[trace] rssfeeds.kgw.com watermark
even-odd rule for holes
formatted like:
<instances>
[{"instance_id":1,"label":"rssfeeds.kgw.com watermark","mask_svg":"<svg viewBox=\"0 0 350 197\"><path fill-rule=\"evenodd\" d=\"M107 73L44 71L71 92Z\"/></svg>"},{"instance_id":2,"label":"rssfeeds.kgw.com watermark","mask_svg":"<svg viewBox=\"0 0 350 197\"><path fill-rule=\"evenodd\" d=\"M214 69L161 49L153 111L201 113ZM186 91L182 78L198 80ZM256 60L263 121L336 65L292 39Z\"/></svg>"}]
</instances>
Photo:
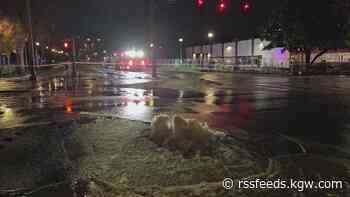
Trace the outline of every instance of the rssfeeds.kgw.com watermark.
<instances>
[{"instance_id":1,"label":"rssfeeds.kgw.com watermark","mask_svg":"<svg viewBox=\"0 0 350 197\"><path fill-rule=\"evenodd\" d=\"M336 180L322 180L318 181L306 180L298 180L294 179L284 180L279 179L275 180L266 180L262 179L246 180L241 180L235 181L230 178L225 178L222 183L223 188L228 190L239 189L274 189L272 190L280 189L284 189L293 190L301 192L308 190L339 190L348 189L348 183L344 181Z\"/></svg>"}]
</instances>

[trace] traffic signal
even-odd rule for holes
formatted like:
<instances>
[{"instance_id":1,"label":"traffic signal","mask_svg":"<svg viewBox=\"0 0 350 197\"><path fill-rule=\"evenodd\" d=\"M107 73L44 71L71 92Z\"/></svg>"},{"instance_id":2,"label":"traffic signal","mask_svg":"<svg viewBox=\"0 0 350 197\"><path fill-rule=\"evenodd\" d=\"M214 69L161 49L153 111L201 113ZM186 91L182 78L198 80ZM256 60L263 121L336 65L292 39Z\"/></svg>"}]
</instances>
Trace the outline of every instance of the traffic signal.
<instances>
[{"instance_id":1,"label":"traffic signal","mask_svg":"<svg viewBox=\"0 0 350 197\"><path fill-rule=\"evenodd\" d=\"M218 11L220 12L224 12L227 6L225 0L220 0L218 6Z\"/></svg>"},{"instance_id":2,"label":"traffic signal","mask_svg":"<svg viewBox=\"0 0 350 197\"><path fill-rule=\"evenodd\" d=\"M244 0L241 6L242 11L244 12L248 12L251 8L251 2L250 4L249 0Z\"/></svg>"},{"instance_id":3,"label":"traffic signal","mask_svg":"<svg viewBox=\"0 0 350 197\"><path fill-rule=\"evenodd\" d=\"M196 0L197 5L198 7L202 7L204 4L204 0Z\"/></svg>"},{"instance_id":4,"label":"traffic signal","mask_svg":"<svg viewBox=\"0 0 350 197\"><path fill-rule=\"evenodd\" d=\"M68 42L64 42L64 48L68 48L69 46Z\"/></svg>"}]
</instances>

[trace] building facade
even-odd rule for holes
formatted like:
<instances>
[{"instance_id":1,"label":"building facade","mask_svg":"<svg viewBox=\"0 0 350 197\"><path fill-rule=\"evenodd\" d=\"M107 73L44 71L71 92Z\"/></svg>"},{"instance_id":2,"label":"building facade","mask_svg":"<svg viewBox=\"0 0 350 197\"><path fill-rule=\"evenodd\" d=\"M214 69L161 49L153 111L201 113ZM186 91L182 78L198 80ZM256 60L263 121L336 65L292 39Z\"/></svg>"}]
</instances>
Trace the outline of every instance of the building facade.
<instances>
[{"instance_id":1,"label":"building facade","mask_svg":"<svg viewBox=\"0 0 350 197\"><path fill-rule=\"evenodd\" d=\"M289 68L293 64L305 62L305 58L302 53L291 53L283 48L264 49L270 42L265 40L257 39L251 39L249 40L240 40L223 43L215 43L211 45L202 45L187 47L185 51L187 60L188 60L196 64L210 64L217 63L242 67L259 67ZM343 63L350 62L350 49L348 50L336 50L328 52L319 57L316 63L326 62L335 63ZM312 55L311 59L317 55L317 50Z\"/></svg>"}]
</instances>

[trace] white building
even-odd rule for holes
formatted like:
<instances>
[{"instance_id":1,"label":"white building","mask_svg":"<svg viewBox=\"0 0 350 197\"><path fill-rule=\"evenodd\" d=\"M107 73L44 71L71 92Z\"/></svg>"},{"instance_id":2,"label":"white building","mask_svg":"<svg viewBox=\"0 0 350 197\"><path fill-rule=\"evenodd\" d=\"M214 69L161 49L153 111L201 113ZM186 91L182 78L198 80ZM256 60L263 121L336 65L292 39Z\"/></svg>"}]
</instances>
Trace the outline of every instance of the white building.
<instances>
[{"instance_id":1,"label":"white building","mask_svg":"<svg viewBox=\"0 0 350 197\"><path fill-rule=\"evenodd\" d=\"M298 61L302 61L303 58L301 54L292 53L282 48L275 48L268 50L263 50L270 42L265 40L255 39L251 39L249 40L244 40L221 43L216 43L211 45L195 46L186 48L186 58L191 59L195 63L201 63L205 64L211 62L222 63L228 65L233 65L242 67L246 66L263 67L289 68L291 63ZM339 63L350 62L350 50L338 50L334 51L330 51L321 56L316 62L326 62ZM317 54L316 52L312 54L312 59Z\"/></svg>"},{"instance_id":2,"label":"white building","mask_svg":"<svg viewBox=\"0 0 350 197\"><path fill-rule=\"evenodd\" d=\"M224 43L218 43L211 45L195 46L186 48L186 57L193 60L195 62L208 62L210 61L219 62L230 65L238 65L242 66L247 65L251 66L252 65L259 67L269 66L278 67L289 67L289 53L281 48L277 48L270 50L263 50L265 46L270 43L267 41L263 41L259 39L249 40L236 41Z\"/></svg>"}]
</instances>

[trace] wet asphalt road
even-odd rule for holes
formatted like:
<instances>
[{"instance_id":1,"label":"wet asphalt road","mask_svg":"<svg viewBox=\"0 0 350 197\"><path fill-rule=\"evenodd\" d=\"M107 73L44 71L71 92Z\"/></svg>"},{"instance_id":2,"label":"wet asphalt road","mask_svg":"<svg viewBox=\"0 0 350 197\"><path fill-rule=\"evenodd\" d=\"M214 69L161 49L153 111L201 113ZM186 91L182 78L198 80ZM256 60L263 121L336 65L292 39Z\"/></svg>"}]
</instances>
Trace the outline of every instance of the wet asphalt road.
<instances>
[{"instance_id":1,"label":"wet asphalt road","mask_svg":"<svg viewBox=\"0 0 350 197\"><path fill-rule=\"evenodd\" d=\"M36 82L26 81L14 81L0 80L0 128L12 128L55 121L57 122L76 117L80 111L99 112L112 112L121 116L127 115L138 119L149 119L152 113L152 109L149 102L150 98L149 93L144 90L128 88L121 88L122 85L134 84L148 82L151 78L149 74L133 72L117 72L112 69L104 68L98 68L90 66L83 67L79 69L79 75L74 77L69 70L65 70L63 67L44 71L40 71ZM145 112L133 114L136 105L137 109Z\"/></svg>"},{"instance_id":2,"label":"wet asphalt road","mask_svg":"<svg viewBox=\"0 0 350 197\"><path fill-rule=\"evenodd\" d=\"M37 82L0 80L0 152L2 156L0 167L0 189L15 188L25 186L30 188L57 182L64 180L70 177L72 173L67 165L64 149L65 137L70 130L67 120L79 119L81 112L112 115L124 118L149 122L155 114L163 113L180 113L206 121L211 127L223 129L233 135L240 135L239 131L244 131L255 135L266 136L273 134L283 134L295 137L306 142L315 142L340 148L344 151L350 152L349 120L350 94L350 77L344 76L327 76L301 77L266 75L208 73L192 74L160 72L160 79L152 82L151 74L147 72L128 72L116 71L113 67L91 66L79 66L79 72L77 76L73 76L71 72L62 67L40 71ZM292 149L283 141L271 144L271 149L283 154L290 153ZM59 191L71 193L69 184ZM61 193L57 196L70 196Z\"/></svg>"},{"instance_id":3,"label":"wet asphalt road","mask_svg":"<svg viewBox=\"0 0 350 197\"><path fill-rule=\"evenodd\" d=\"M117 71L110 67L94 66L80 66L78 76L73 77L71 72L61 68L40 71L37 82L0 80L0 129L18 127L64 120L78 117L80 112L108 113L121 117L131 119L150 121L154 114L168 110L169 106L188 109L196 116L202 116L214 127L227 129L234 128L244 129L249 132L264 133L281 133L307 140L347 148L350 143L349 131L350 127L349 115L350 101L350 77L344 76L327 76L299 77L264 75L203 73L204 74L173 74L161 73L161 78L171 80L172 77L183 82L176 87L167 86L160 88L153 88L136 85L152 81L151 74L146 72L125 72Z\"/></svg>"}]
</instances>

